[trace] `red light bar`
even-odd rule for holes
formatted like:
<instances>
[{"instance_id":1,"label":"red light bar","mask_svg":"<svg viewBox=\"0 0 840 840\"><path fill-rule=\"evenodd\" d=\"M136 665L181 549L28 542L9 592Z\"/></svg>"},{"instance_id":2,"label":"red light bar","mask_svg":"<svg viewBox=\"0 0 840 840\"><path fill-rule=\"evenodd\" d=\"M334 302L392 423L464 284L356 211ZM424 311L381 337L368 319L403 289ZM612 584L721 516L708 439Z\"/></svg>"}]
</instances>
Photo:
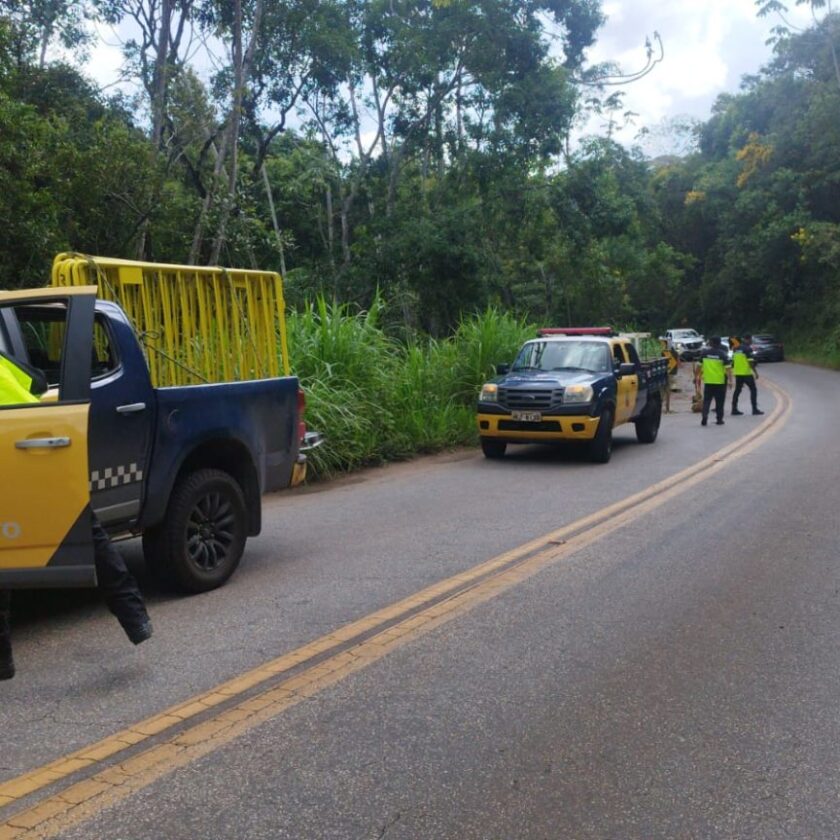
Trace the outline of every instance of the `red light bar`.
<instances>
[{"instance_id":1,"label":"red light bar","mask_svg":"<svg viewBox=\"0 0 840 840\"><path fill-rule=\"evenodd\" d=\"M616 334L611 327L569 327L565 328L541 328L537 330L538 337L553 335L579 336L586 335L613 336Z\"/></svg>"}]
</instances>

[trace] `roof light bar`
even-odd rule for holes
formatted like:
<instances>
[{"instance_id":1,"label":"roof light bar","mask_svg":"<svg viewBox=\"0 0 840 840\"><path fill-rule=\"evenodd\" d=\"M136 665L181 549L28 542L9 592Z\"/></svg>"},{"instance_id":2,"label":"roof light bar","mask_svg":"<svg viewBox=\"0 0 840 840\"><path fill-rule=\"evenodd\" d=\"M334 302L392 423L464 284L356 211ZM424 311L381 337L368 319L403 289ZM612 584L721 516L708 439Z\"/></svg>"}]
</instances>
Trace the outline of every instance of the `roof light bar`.
<instances>
[{"instance_id":1,"label":"roof light bar","mask_svg":"<svg viewBox=\"0 0 840 840\"><path fill-rule=\"evenodd\" d=\"M537 333L538 337L554 335L579 336L591 335L604 336L616 336L615 330L608 326L602 327L576 327L554 328L538 328Z\"/></svg>"}]
</instances>

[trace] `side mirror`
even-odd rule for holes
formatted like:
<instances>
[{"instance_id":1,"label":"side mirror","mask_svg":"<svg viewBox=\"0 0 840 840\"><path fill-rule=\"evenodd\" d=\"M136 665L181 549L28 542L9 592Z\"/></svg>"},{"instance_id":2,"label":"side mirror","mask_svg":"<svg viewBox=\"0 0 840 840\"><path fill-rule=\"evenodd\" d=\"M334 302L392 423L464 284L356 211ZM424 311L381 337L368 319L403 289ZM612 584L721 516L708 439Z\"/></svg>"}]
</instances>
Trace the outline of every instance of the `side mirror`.
<instances>
[{"instance_id":1,"label":"side mirror","mask_svg":"<svg viewBox=\"0 0 840 840\"><path fill-rule=\"evenodd\" d=\"M507 374L510 370L510 364L497 364L495 367L497 375L503 375Z\"/></svg>"},{"instance_id":2,"label":"side mirror","mask_svg":"<svg viewBox=\"0 0 840 840\"><path fill-rule=\"evenodd\" d=\"M635 364L631 363L622 363L619 367L617 376L621 377L626 376L635 375L637 372Z\"/></svg>"}]
</instances>

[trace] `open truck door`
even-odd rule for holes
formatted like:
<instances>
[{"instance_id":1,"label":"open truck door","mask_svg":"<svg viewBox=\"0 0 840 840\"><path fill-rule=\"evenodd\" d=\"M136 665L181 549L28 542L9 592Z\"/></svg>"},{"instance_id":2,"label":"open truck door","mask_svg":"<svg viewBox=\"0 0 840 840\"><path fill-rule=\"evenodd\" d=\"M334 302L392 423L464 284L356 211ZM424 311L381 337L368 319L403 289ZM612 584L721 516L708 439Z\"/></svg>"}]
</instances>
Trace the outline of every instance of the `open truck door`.
<instances>
[{"instance_id":1,"label":"open truck door","mask_svg":"<svg viewBox=\"0 0 840 840\"><path fill-rule=\"evenodd\" d=\"M88 429L94 314L96 287L84 287L0 292L0 349L10 357L43 371L51 389L38 402L0 406L0 588L83 587L96 585L92 538L92 517L89 492ZM21 327L26 319L19 316L33 307L48 307L56 314L41 330Z\"/></svg>"}]
</instances>

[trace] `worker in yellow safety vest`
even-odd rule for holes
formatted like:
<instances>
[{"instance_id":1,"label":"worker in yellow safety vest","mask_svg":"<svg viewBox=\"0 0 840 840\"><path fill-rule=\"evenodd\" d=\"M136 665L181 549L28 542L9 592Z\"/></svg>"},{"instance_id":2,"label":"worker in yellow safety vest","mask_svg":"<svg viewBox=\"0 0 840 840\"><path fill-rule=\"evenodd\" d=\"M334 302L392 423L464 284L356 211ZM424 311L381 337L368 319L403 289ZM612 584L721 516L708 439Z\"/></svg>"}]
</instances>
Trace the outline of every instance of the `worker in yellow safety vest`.
<instances>
[{"instance_id":1,"label":"worker in yellow safety vest","mask_svg":"<svg viewBox=\"0 0 840 840\"><path fill-rule=\"evenodd\" d=\"M150 638L154 632L139 588L121 556L112 545L108 536L94 514L92 518L92 533L95 565L99 587L103 592L109 608L119 621L130 640L136 645ZM11 358L0 350L0 408L24 407L29 404L40 402L39 395L47 391L48 385L42 372ZM11 598L9 590L0 589L0 680L11 679L15 674L11 640Z\"/></svg>"},{"instance_id":2,"label":"worker in yellow safety vest","mask_svg":"<svg viewBox=\"0 0 840 840\"><path fill-rule=\"evenodd\" d=\"M724 425L725 400L727 384L732 385L732 375L731 366L726 352L722 345L720 337L714 336L709 339L708 346L702 351L695 375L695 383L699 390L701 380L703 384L703 400L701 425L706 426L712 401L715 402L716 421L717 425Z\"/></svg>"},{"instance_id":3,"label":"worker in yellow safety vest","mask_svg":"<svg viewBox=\"0 0 840 840\"><path fill-rule=\"evenodd\" d=\"M17 405L38 402L40 394L47 390L47 385L42 374L12 359L0 350L0 406L9 405Z\"/></svg>"},{"instance_id":4,"label":"worker in yellow safety vest","mask_svg":"<svg viewBox=\"0 0 840 840\"><path fill-rule=\"evenodd\" d=\"M742 411L738 410L738 402L741 391L745 386L749 389L753 416L765 413L758 408L757 401L757 388L756 383L759 377L757 372L751 344L752 336L748 334L743 337L743 341L733 350L733 370L735 378L735 387L733 395L731 412L733 416L744 415Z\"/></svg>"},{"instance_id":5,"label":"worker in yellow safety vest","mask_svg":"<svg viewBox=\"0 0 840 840\"><path fill-rule=\"evenodd\" d=\"M38 395L47 389L43 376L14 361L0 350L0 406L24 405L30 403L37 403L39 399ZM10 593L6 590L0 590L0 680L13 678L15 672L10 637Z\"/></svg>"}]
</instances>

